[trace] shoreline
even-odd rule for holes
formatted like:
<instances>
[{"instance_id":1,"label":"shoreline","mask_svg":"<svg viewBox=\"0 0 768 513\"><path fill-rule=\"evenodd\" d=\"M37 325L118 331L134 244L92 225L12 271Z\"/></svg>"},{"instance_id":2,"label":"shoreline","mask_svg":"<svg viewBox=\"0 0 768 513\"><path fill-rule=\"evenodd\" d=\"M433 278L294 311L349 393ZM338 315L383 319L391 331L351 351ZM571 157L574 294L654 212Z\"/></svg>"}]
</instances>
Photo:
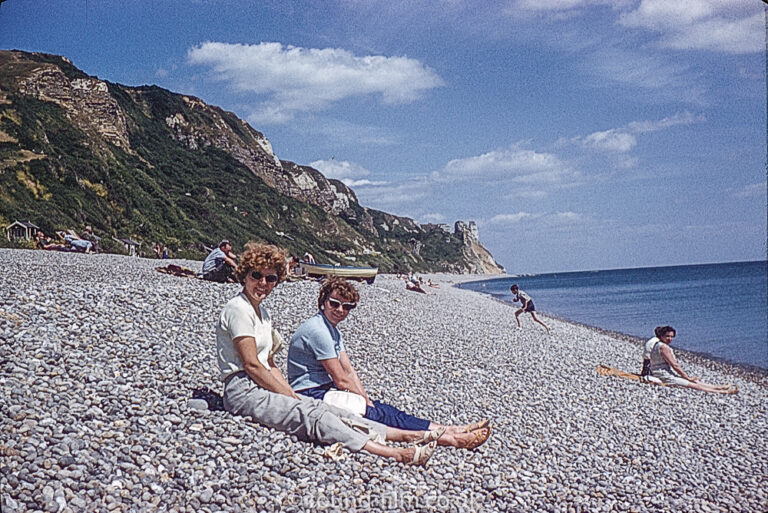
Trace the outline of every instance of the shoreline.
<instances>
[{"instance_id":1,"label":"shoreline","mask_svg":"<svg viewBox=\"0 0 768 513\"><path fill-rule=\"evenodd\" d=\"M741 375L746 379L764 386L768 386L768 370L758 366L733 361L708 353L677 347L673 347L675 354L684 354L690 359L700 365L707 366L715 370ZM642 348L647 339L618 331L606 329L601 327L564 318L554 314L541 311L537 309L537 314L566 323L588 328L615 338L624 340L639 345L639 356L642 352ZM516 305L495 297L491 294L476 290L464 289L462 284L486 281L489 279L469 279L452 285L455 287L482 295L516 310ZM510 278L512 275L503 275L498 279ZM709 264L694 264L698 265L711 265Z\"/></svg>"}]
</instances>

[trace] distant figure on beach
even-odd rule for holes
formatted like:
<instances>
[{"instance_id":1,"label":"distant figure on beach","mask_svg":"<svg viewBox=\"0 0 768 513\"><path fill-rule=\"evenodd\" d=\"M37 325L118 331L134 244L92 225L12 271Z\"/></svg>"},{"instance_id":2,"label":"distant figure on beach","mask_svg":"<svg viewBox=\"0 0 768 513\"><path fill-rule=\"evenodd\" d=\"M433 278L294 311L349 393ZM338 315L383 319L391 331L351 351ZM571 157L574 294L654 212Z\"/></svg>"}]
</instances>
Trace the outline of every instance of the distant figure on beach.
<instances>
[{"instance_id":1,"label":"distant figure on beach","mask_svg":"<svg viewBox=\"0 0 768 513\"><path fill-rule=\"evenodd\" d=\"M517 323L518 329L522 329L519 317L523 312L530 313L534 321L543 326L546 330L548 334L550 333L549 328L540 320L539 320L535 314L535 307L531 298L523 290L519 289L518 284L514 284L509 288L513 296L512 302L519 302L523 305L515 313L515 318Z\"/></svg>"},{"instance_id":2,"label":"distant figure on beach","mask_svg":"<svg viewBox=\"0 0 768 513\"><path fill-rule=\"evenodd\" d=\"M229 241L225 239L220 242L218 246L207 256L203 264L202 269L203 279L220 283L235 282L234 271L237 265L237 257L232 251L232 247Z\"/></svg>"},{"instance_id":3,"label":"distant figure on beach","mask_svg":"<svg viewBox=\"0 0 768 513\"><path fill-rule=\"evenodd\" d=\"M436 284L435 284L430 280L432 279L428 279L428 286L431 287L436 288L440 288L440 286Z\"/></svg>"},{"instance_id":4,"label":"distant figure on beach","mask_svg":"<svg viewBox=\"0 0 768 513\"><path fill-rule=\"evenodd\" d=\"M45 233L40 229L36 234L36 247L39 249L47 250L64 251L69 249L68 245L54 243L49 237L45 236Z\"/></svg>"},{"instance_id":5,"label":"distant figure on beach","mask_svg":"<svg viewBox=\"0 0 768 513\"><path fill-rule=\"evenodd\" d=\"M436 447L437 433L418 431L411 432L390 428L311 398L296 395L274 362L274 354L279 348L282 340L272 327L271 316L261 303L286 276L286 255L278 246L249 243L243 253L235 273L243 287L241 292L226 304L216 323L216 355L221 378L224 383L223 400L224 409L233 414L249 417L254 421L296 437L301 440L325 444L339 443L350 451L363 450L375 455L391 458L403 463L425 465ZM417 444L409 447L391 447L384 444L384 440Z\"/></svg>"},{"instance_id":6,"label":"distant figure on beach","mask_svg":"<svg viewBox=\"0 0 768 513\"><path fill-rule=\"evenodd\" d=\"M80 252L87 253L91 253L93 246L91 242L61 231L56 231L57 235L61 238L68 247L70 251Z\"/></svg>"},{"instance_id":7,"label":"distant figure on beach","mask_svg":"<svg viewBox=\"0 0 768 513\"><path fill-rule=\"evenodd\" d=\"M101 237L95 235L93 231L92 226L89 225L85 227L85 230L80 234L79 238L91 242L92 246L92 252L99 252L100 248L99 249L99 244Z\"/></svg>"},{"instance_id":8,"label":"distant figure on beach","mask_svg":"<svg viewBox=\"0 0 768 513\"><path fill-rule=\"evenodd\" d=\"M643 355L643 368L641 375L655 377L663 383L673 385L691 388L706 392L724 394L733 394L738 393L738 388L730 385L714 385L701 382L699 377L691 377L681 368L676 359L670 345L676 334L675 328L669 326L661 326L654 329L655 336L646 342Z\"/></svg>"},{"instance_id":9,"label":"distant figure on beach","mask_svg":"<svg viewBox=\"0 0 768 513\"><path fill-rule=\"evenodd\" d=\"M299 327L291 339L288 353L287 372L291 387L300 394L322 400L329 391L336 390L351 392L360 396L365 400L365 418L390 426L408 430L444 430L444 434L438 439L438 444L469 449L474 449L486 441L491 433L487 420L468 425L446 426L410 415L390 405L370 399L348 356L342 336L337 327L359 303L359 293L351 283L342 278L333 277L326 280L321 287L318 299L318 312Z\"/></svg>"},{"instance_id":10,"label":"distant figure on beach","mask_svg":"<svg viewBox=\"0 0 768 513\"><path fill-rule=\"evenodd\" d=\"M314 258L313 255L308 252L304 252L306 253L303 256L303 261L310 264L314 264L316 263Z\"/></svg>"},{"instance_id":11,"label":"distant figure on beach","mask_svg":"<svg viewBox=\"0 0 768 513\"><path fill-rule=\"evenodd\" d=\"M406 289L409 290L417 292L426 294L427 292L428 291L424 290L418 282L408 281L406 281Z\"/></svg>"},{"instance_id":12,"label":"distant figure on beach","mask_svg":"<svg viewBox=\"0 0 768 513\"><path fill-rule=\"evenodd\" d=\"M408 277L405 281L406 289L409 290L422 293L427 294L427 292L422 286L423 282L422 282L421 278L412 273Z\"/></svg>"}]
</instances>

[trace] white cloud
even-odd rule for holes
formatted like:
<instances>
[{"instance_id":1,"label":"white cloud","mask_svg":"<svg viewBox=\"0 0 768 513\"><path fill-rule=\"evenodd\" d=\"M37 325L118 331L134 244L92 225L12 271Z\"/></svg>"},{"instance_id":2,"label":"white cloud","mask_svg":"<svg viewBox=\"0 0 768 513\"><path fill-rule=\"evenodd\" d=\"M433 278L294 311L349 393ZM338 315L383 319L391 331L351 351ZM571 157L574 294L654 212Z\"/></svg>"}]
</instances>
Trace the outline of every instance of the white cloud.
<instances>
[{"instance_id":1,"label":"white cloud","mask_svg":"<svg viewBox=\"0 0 768 513\"><path fill-rule=\"evenodd\" d=\"M628 129L636 133L654 132L677 126L681 126L689 125L706 121L706 117L701 114L694 114L685 110L685 112L677 113L672 116L656 121L640 121L632 122L627 125Z\"/></svg>"},{"instance_id":2,"label":"white cloud","mask_svg":"<svg viewBox=\"0 0 768 513\"><path fill-rule=\"evenodd\" d=\"M560 139L554 144L561 146L569 142L576 143L591 149L615 153L627 153L634 149L638 143L637 138L634 134L641 134L670 129L677 126L685 126L706 121L706 117L686 111L659 120L651 121L647 120L641 121L633 121L622 127L595 132L586 136L577 136L571 139ZM618 163L620 167L632 167L637 163L636 159L626 157Z\"/></svg>"},{"instance_id":3,"label":"white cloud","mask_svg":"<svg viewBox=\"0 0 768 513\"><path fill-rule=\"evenodd\" d=\"M433 173L433 178L439 181L449 181L472 180L483 182L494 182L505 181L519 184L558 185L570 183L578 180L578 173L554 154L538 152L532 150L513 148L512 149L492 151L481 155L462 159L456 159L449 162L440 171Z\"/></svg>"},{"instance_id":4,"label":"white cloud","mask_svg":"<svg viewBox=\"0 0 768 513\"><path fill-rule=\"evenodd\" d=\"M444 222L446 218L443 214L437 213L430 213L419 216L422 222L427 223L440 223Z\"/></svg>"},{"instance_id":5,"label":"white cloud","mask_svg":"<svg viewBox=\"0 0 768 513\"><path fill-rule=\"evenodd\" d=\"M619 0L518 0L514 5L515 8L529 11L564 11L602 5L614 6L622 2Z\"/></svg>"},{"instance_id":6,"label":"white cloud","mask_svg":"<svg viewBox=\"0 0 768 513\"><path fill-rule=\"evenodd\" d=\"M732 190L730 196L733 198L741 199L757 197L766 196L768 187L768 183L762 182L748 185L736 190Z\"/></svg>"},{"instance_id":7,"label":"white cloud","mask_svg":"<svg viewBox=\"0 0 768 513\"><path fill-rule=\"evenodd\" d=\"M548 195L546 191L540 189L526 188L515 188L511 193L506 195L505 199L511 200L518 199L539 200L544 199Z\"/></svg>"},{"instance_id":8,"label":"white cloud","mask_svg":"<svg viewBox=\"0 0 768 513\"><path fill-rule=\"evenodd\" d=\"M488 224L503 225L514 225L523 223L527 226L533 225L550 228L560 228L567 226L581 225L591 222L591 218L582 214L569 211L565 212L558 212L534 214L527 212L520 212L513 214L499 214L492 217L488 220Z\"/></svg>"},{"instance_id":9,"label":"white cloud","mask_svg":"<svg viewBox=\"0 0 768 513\"><path fill-rule=\"evenodd\" d=\"M444 85L443 80L431 69L416 60L405 57L357 56L347 50L336 48L317 49L296 47L274 42L265 42L254 45L206 42L188 50L187 59L191 64L209 66L213 78L226 82L237 92L256 95L264 98L249 119L254 122L285 122L291 120L297 113L322 111L335 102L348 98L376 95L386 104L408 103L418 99L425 91Z\"/></svg>"},{"instance_id":10,"label":"white cloud","mask_svg":"<svg viewBox=\"0 0 768 513\"><path fill-rule=\"evenodd\" d=\"M660 33L660 39L658 43L661 47L682 50L707 50L728 53L749 53L762 51L764 42L764 17L763 8L757 1L749 2L742 0L690 0L680 1L658 0L643 0L635 10L621 15L619 19L620 24L627 27L644 29Z\"/></svg>"},{"instance_id":11,"label":"white cloud","mask_svg":"<svg viewBox=\"0 0 768 513\"><path fill-rule=\"evenodd\" d=\"M624 153L629 151L635 147L637 143L636 139L633 135L614 129L605 131L592 133L584 138L583 142L585 146L607 151Z\"/></svg>"},{"instance_id":12,"label":"white cloud","mask_svg":"<svg viewBox=\"0 0 768 513\"><path fill-rule=\"evenodd\" d=\"M655 96L662 99L680 101L696 104L704 104L705 88L700 84L701 80L699 74L680 64L669 62L666 58L647 51L641 51L613 46L605 46L585 55L582 64L585 73L595 75L600 81L600 85L616 83L654 92Z\"/></svg>"},{"instance_id":13,"label":"white cloud","mask_svg":"<svg viewBox=\"0 0 768 513\"><path fill-rule=\"evenodd\" d=\"M400 182L376 182L355 191L361 205L369 206L390 212L396 212L400 215L408 215L402 212L419 207L423 207L426 199L432 190L426 178L420 177Z\"/></svg>"},{"instance_id":14,"label":"white cloud","mask_svg":"<svg viewBox=\"0 0 768 513\"><path fill-rule=\"evenodd\" d=\"M496 215L489 219L488 223L495 224L515 224L527 219L533 218L533 214L525 212L520 212L515 214L500 214Z\"/></svg>"},{"instance_id":15,"label":"white cloud","mask_svg":"<svg viewBox=\"0 0 768 513\"><path fill-rule=\"evenodd\" d=\"M383 185L387 183L382 181L372 181L366 178L372 173L362 166L353 162L332 160L319 160L310 163L309 166L314 168L321 172L324 176L342 181L346 185L350 187L357 187L379 185Z\"/></svg>"}]
</instances>

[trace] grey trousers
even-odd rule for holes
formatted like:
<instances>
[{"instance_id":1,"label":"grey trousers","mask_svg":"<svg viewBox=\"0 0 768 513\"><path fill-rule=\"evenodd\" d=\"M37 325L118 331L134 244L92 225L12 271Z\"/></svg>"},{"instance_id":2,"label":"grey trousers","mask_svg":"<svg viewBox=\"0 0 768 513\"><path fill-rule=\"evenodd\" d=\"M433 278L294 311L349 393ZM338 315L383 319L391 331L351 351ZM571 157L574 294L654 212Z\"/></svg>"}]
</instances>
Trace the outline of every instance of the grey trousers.
<instances>
[{"instance_id":1,"label":"grey trousers","mask_svg":"<svg viewBox=\"0 0 768 513\"><path fill-rule=\"evenodd\" d=\"M369 440L384 442L386 434L386 426L309 397L304 396L299 400L263 389L248 376L243 370L228 377L225 383L223 396L225 409L232 414L249 417L256 422L297 437L301 440L329 444L340 442L347 450L360 451Z\"/></svg>"}]
</instances>

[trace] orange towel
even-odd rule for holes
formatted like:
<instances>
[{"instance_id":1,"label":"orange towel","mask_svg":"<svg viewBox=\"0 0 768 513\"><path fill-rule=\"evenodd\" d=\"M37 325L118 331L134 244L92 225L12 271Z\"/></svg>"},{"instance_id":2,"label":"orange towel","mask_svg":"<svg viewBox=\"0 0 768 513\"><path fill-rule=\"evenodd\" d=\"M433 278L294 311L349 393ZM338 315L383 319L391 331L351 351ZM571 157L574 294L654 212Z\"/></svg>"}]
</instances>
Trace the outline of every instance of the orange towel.
<instances>
[{"instance_id":1,"label":"orange towel","mask_svg":"<svg viewBox=\"0 0 768 513\"><path fill-rule=\"evenodd\" d=\"M606 376L615 376L632 380L637 381L641 381L645 383L661 385L662 386L666 386L665 384L659 383L650 382L642 380L640 375L635 373L631 373L627 372L601 364L596 368L596 372L601 375Z\"/></svg>"}]
</instances>

